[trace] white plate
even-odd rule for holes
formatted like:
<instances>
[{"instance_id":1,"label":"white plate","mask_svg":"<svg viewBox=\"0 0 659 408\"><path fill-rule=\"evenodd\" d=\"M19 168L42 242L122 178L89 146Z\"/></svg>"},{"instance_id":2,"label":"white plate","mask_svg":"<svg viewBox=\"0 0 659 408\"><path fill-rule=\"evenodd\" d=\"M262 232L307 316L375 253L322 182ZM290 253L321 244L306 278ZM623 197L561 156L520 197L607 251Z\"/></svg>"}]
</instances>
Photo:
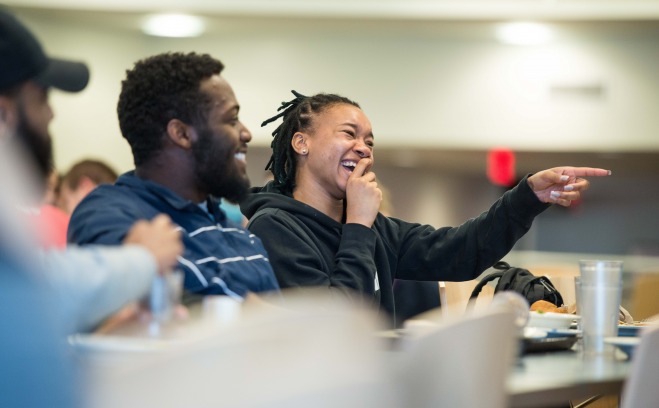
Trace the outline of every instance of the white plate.
<instances>
[{"instance_id":1,"label":"white plate","mask_svg":"<svg viewBox=\"0 0 659 408\"><path fill-rule=\"evenodd\" d=\"M547 337L548 331L547 329L538 328L534 327L524 327L523 332L523 338L526 339L543 339Z\"/></svg>"},{"instance_id":2,"label":"white plate","mask_svg":"<svg viewBox=\"0 0 659 408\"><path fill-rule=\"evenodd\" d=\"M638 337L640 334L641 329L643 329L643 326L622 325L618 325L618 337Z\"/></svg>"},{"instance_id":3,"label":"white plate","mask_svg":"<svg viewBox=\"0 0 659 408\"><path fill-rule=\"evenodd\" d=\"M605 343L613 345L617 347L622 351L630 358L632 358L633 352L640 342L641 339L638 337L606 337L604 340Z\"/></svg>"},{"instance_id":4,"label":"white plate","mask_svg":"<svg viewBox=\"0 0 659 408\"><path fill-rule=\"evenodd\" d=\"M75 334L68 337L68 341L70 345L79 350L86 351L119 352L137 352L141 353L148 352L158 352L170 349L179 342L171 340L166 340L121 336L98 335Z\"/></svg>"},{"instance_id":5,"label":"white plate","mask_svg":"<svg viewBox=\"0 0 659 408\"><path fill-rule=\"evenodd\" d=\"M577 320L581 318L579 315L568 314L548 312L542 312L531 311L529 314L529 320L527 324L528 327L533 327L553 329L569 329L573 321Z\"/></svg>"},{"instance_id":6,"label":"white plate","mask_svg":"<svg viewBox=\"0 0 659 408\"><path fill-rule=\"evenodd\" d=\"M523 331L523 337L526 339L541 339L545 338L568 337L582 337L582 331L573 329L555 329L547 328L529 327L525 327Z\"/></svg>"}]
</instances>

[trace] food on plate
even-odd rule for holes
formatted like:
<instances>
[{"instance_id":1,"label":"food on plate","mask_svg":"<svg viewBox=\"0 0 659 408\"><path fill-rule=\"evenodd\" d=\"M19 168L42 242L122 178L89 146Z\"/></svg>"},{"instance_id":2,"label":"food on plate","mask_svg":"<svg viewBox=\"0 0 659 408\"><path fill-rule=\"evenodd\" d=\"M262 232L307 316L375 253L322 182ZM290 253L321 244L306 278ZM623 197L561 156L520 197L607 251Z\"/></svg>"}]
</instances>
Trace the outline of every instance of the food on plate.
<instances>
[{"instance_id":1,"label":"food on plate","mask_svg":"<svg viewBox=\"0 0 659 408\"><path fill-rule=\"evenodd\" d=\"M558 307L552 303L544 300L538 300L531 305L530 310L533 311L542 313L546 312L559 313L568 313L567 308L564 306Z\"/></svg>"},{"instance_id":2,"label":"food on plate","mask_svg":"<svg viewBox=\"0 0 659 408\"><path fill-rule=\"evenodd\" d=\"M641 327L649 326L653 324L653 322L647 321L642 321L626 322L620 321L619 324L621 326Z\"/></svg>"}]
</instances>

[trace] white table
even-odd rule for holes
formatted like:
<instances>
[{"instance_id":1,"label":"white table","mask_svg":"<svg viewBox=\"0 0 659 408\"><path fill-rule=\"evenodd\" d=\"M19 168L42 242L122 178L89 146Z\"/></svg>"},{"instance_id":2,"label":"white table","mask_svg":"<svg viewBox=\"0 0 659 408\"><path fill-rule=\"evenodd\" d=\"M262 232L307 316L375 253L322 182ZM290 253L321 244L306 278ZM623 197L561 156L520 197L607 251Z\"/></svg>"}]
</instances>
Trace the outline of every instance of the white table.
<instances>
[{"instance_id":1,"label":"white table","mask_svg":"<svg viewBox=\"0 0 659 408\"><path fill-rule=\"evenodd\" d=\"M539 407L566 406L569 400L583 399L597 395L619 395L630 368L630 361L625 359L620 353L608 358L586 358L580 351L555 351L539 354L529 354L522 357L509 378L508 383L511 407Z\"/></svg>"}]
</instances>

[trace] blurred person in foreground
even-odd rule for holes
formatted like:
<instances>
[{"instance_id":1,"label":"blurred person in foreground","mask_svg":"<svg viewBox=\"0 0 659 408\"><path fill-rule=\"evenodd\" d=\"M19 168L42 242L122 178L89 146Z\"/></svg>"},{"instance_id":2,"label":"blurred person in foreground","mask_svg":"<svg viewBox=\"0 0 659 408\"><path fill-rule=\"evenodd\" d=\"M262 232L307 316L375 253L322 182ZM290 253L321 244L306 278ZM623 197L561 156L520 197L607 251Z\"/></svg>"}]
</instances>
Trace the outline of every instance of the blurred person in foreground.
<instances>
[{"instance_id":1,"label":"blurred person in foreground","mask_svg":"<svg viewBox=\"0 0 659 408\"><path fill-rule=\"evenodd\" d=\"M0 125L0 149L4 154L2 177L3 190L14 184L18 193L2 192L14 201L4 208L12 213L4 217L21 222L12 231L30 229L29 209L38 207L45 188L46 179L52 168L51 138L48 130L53 114L48 98L49 89L53 87L70 92L78 92L86 87L89 77L88 67L81 63L48 58L34 36L9 12L0 7ZM176 230L167 217L163 215L151 223L144 222L133 225L119 247L70 248L65 250L41 250L36 242L28 237L22 240L17 236L15 241L23 241L30 251L22 256L32 263L34 269L40 272L38 278L44 280L58 299L58 307L66 321L67 331L74 332L91 330L103 320L126 304L147 294L152 280L158 272L165 273L176 263L176 258L181 252L180 233ZM23 215L14 218L14 213Z\"/></svg>"},{"instance_id":2,"label":"blurred person in foreground","mask_svg":"<svg viewBox=\"0 0 659 408\"><path fill-rule=\"evenodd\" d=\"M245 158L251 134L239 119L240 106L229 83L221 75L224 65L207 54L164 53L138 61L123 80L117 108L119 122L123 137L129 142L136 169L121 175L114 185L101 185L89 194L73 212L68 232L68 242L80 244L117 244L123 241L132 224L138 220L149 220L161 213L168 214L182 232L185 252L178 260L179 269L185 272L183 302L187 304L198 299L200 295L227 295L239 301L263 292L278 292L279 288L261 240L230 219L220 207L220 198L237 203L245 196L249 187Z\"/></svg>"},{"instance_id":3,"label":"blurred person in foreground","mask_svg":"<svg viewBox=\"0 0 659 408\"><path fill-rule=\"evenodd\" d=\"M66 213L70 215L78 204L92 191L99 185L104 184L113 184L118 177L117 173L107 164L103 161L90 159L85 159L75 163L62 177L61 180L57 202L59 207Z\"/></svg>"},{"instance_id":4,"label":"blurred person in foreground","mask_svg":"<svg viewBox=\"0 0 659 408\"><path fill-rule=\"evenodd\" d=\"M170 268L181 249L180 237L165 217L135 225L120 248L94 248L41 251L22 209L40 205L43 195L46 178L51 168L51 153L48 126L53 116L48 100L48 89L53 87L73 92L80 91L86 86L89 74L86 65L48 58L35 38L12 14L0 6L0 185L2 189L0 196L0 366L3 370L0 385L0 407L73 407L81 405L82 376L78 375L70 350L65 350L65 336L71 332L89 330L125 304L146 294L156 273Z\"/></svg>"},{"instance_id":5,"label":"blurred person in foreground","mask_svg":"<svg viewBox=\"0 0 659 408\"><path fill-rule=\"evenodd\" d=\"M279 114L263 123L265 125L282 117L284 122L273 132L272 155L266 168L273 172L275 180L260 188L253 188L248 198L241 203L241 209L250 220L249 229L263 239L281 288L317 286L324 287L339 295L364 299L376 308L381 307L391 315L390 322L396 324L392 283L396 279L444 281L462 281L474 279L509 252L515 243L531 226L533 219L552 204L568 206L590 185L583 177L610 175L609 170L590 168L556 167L524 177L517 186L504 194L489 210L457 227L436 228L384 216L378 212L382 196L373 170L375 137L369 120L356 102L337 95L319 94L309 98L293 91L296 98L281 105Z\"/></svg>"}]
</instances>

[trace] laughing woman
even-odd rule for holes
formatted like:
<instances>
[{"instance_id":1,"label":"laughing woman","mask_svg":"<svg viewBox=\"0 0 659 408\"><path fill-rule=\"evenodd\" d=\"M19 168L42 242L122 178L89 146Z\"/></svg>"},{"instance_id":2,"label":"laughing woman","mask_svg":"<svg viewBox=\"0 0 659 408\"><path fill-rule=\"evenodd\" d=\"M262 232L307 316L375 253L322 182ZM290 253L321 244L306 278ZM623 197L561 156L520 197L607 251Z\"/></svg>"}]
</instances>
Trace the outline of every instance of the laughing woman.
<instances>
[{"instance_id":1,"label":"laughing woman","mask_svg":"<svg viewBox=\"0 0 659 408\"><path fill-rule=\"evenodd\" d=\"M272 156L266 168L272 171L275 179L262 188L255 188L240 207L250 221L250 230L262 239L281 288L326 287L330 291L354 298L362 298L387 311L393 325L395 317L392 283L394 279L429 281L462 281L474 279L509 252L517 240L528 231L534 218L552 204L568 206L589 186L585 176L604 176L610 174L609 170L591 168L557 167L527 176L514 188L504 194L489 210L457 227L436 228L384 216L378 212L382 195L372 168L374 161L374 136L371 123L357 103L341 96L330 94L319 94L309 97L293 92L296 99L282 104L279 114L264 122L263 126L282 117L284 122L273 132Z\"/></svg>"}]
</instances>

